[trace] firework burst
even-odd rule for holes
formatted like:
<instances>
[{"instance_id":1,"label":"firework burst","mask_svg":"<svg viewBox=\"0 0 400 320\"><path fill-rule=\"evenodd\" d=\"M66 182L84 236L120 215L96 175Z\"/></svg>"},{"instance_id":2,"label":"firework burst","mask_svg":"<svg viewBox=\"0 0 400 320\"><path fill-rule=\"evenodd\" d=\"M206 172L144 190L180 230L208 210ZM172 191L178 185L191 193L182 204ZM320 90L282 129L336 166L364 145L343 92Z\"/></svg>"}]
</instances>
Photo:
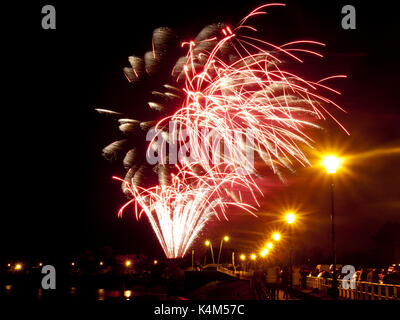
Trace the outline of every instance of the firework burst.
<instances>
[{"instance_id":1,"label":"firework burst","mask_svg":"<svg viewBox=\"0 0 400 320\"><path fill-rule=\"evenodd\" d=\"M162 171L164 183L148 188L140 187L131 176L122 180L124 191L133 197L121 208L120 215L128 205L134 204L137 219L145 213L167 257L174 258L183 256L207 222L213 216L226 218L226 207L233 205L252 213L254 209L250 202L257 202L256 192L260 192L254 177L254 154L279 175L281 167L292 168L296 162L304 166L310 164L300 147L312 144L312 139L305 133L305 129L317 126L316 121L330 117L337 122L329 110L329 105L342 110L334 101L326 97L326 92L340 94L323 83L327 80L346 76L338 75L315 81L306 80L287 69L286 62L302 63L301 54L307 54L322 57L320 53L308 49L309 46L324 46L321 42L302 40L278 46L245 34L244 31L256 32L255 28L246 24L249 18L266 13L265 9L274 6L282 6L285 4L268 4L256 8L233 29L221 24L208 26L192 41L181 43L187 50L187 55L179 59L171 71L176 82L174 86L166 86L174 93L169 93L179 105L176 111L157 122L155 128L162 131L170 147L177 141L178 147L189 144L190 158L182 160L174 166L174 173ZM147 154L155 150L159 150L160 140L154 137L148 144ZM240 191L245 189L253 196L244 202ZM141 70L136 70L133 65L130 75L134 80ZM150 107L164 111L162 104L149 103ZM167 127L172 121L174 130L168 132Z\"/></svg>"},{"instance_id":2,"label":"firework burst","mask_svg":"<svg viewBox=\"0 0 400 320\"><path fill-rule=\"evenodd\" d=\"M251 213L254 208L249 204L238 201L236 202L228 201L226 196L221 198L219 190L226 190L225 187L232 188L233 184L239 185L240 183L235 175L230 174L225 174L218 177L218 185L207 176L196 176L188 170L181 170L179 174L172 176L171 185L159 185L149 188L145 188L139 187L134 184L128 184L126 187L132 195L133 199L125 204L120 210L119 213L120 216L128 205L135 204L136 219L138 219L144 214L148 219L165 253L168 258L174 258L183 257L194 240L210 218L214 216L219 217L222 215L227 220L226 211L227 206L236 206Z\"/></svg>"}]
</instances>

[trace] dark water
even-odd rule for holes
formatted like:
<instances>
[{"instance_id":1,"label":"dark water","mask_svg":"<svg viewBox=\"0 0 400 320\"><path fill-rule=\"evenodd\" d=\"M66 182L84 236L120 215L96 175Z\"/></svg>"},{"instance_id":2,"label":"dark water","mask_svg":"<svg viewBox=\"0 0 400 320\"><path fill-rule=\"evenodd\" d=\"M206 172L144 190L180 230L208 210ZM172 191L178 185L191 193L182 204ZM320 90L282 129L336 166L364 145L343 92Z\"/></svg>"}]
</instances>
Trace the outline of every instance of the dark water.
<instances>
[{"instance_id":1,"label":"dark water","mask_svg":"<svg viewBox=\"0 0 400 320\"><path fill-rule=\"evenodd\" d=\"M57 289L53 290L47 290L40 288L32 288L10 284L4 284L1 289L1 298L18 299L27 299L37 301L43 301L60 298L66 299L77 300L103 301L106 300L165 300L166 296L165 292L161 286L148 288L141 286L113 288L90 288L79 286L72 286L61 291Z\"/></svg>"}]
</instances>

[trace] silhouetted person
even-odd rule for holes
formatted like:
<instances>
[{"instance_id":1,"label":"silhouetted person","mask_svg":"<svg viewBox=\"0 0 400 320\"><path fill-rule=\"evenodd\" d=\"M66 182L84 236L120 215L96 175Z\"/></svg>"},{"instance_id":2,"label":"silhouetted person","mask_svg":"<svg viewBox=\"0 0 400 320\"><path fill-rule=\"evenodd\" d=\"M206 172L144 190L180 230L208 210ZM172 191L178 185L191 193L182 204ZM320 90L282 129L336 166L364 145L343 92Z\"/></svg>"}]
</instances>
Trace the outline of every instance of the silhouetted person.
<instances>
[{"instance_id":1,"label":"silhouetted person","mask_svg":"<svg viewBox=\"0 0 400 320\"><path fill-rule=\"evenodd\" d=\"M274 266L267 267L265 281L266 283L268 295L271 300L275 300L276 298L276 291L278 283L278 278L279 274L278 267Z\"/></svg>"},{"instance_id":2,"label":"silhouetted person","mask_svg":"<svg viewBox=\"0 0 400 320\"><path fill-rule=\"evenodd\" d=\"M364 281L363 282L367 281L367 269L363 268L361 270L360 281Z\"/></svg>"},{"instance_id":3,"label":"silhouetted person","mask_svg":"<svg viewBox=\"0 0 400 320\"><path fill-rule=\"evenodd\" d=\"M368 269L366 281L368 282L372 282L373 276L373 269Z\"/></svg>"},{"instance_id":4,"label":"silhouetted person","mask_svg":"<svg viewBox=\"0 0 400 320\"><path fill-rule=\"evenodd\" d=\"M372 276L372 282L375 283L379 283L379 270L377 269L373 269Z\"/></svg>"},{"instance_id":5,"label":"silhouetted person","mask_svg":"<svg viewBox=\"0 0 400 320\"><path fill-rule=\"evenodd\" d=\"M306 288L306 284L307 276L308 273L303 267L300 272L301 276L301 286L303 289Z\"/></svg>"},{"instance_id":6,"label":"silhouetted person","mask_svg":"<svg viewBox=\"0 0 400 320\"><path fill-rule=\"evenodd\" d=\"M284 266L281 273L281 284L283 292L283 299L288 299L289 297L288 293L289 281L289 270L287 266Z\"/></svg>"},{"instance_id":7,"label":"silhouetted person","mask_svg":"<svg viewBox=\"0 0 400 320\"><path fill-rule=\"evenodd\" d=\"M256 295L261 296L261 285L262 281L263 273L260 269L255 269L253 275L252 279L253 283L253 290L255 290Z\"/></svg>"}]
</instances>

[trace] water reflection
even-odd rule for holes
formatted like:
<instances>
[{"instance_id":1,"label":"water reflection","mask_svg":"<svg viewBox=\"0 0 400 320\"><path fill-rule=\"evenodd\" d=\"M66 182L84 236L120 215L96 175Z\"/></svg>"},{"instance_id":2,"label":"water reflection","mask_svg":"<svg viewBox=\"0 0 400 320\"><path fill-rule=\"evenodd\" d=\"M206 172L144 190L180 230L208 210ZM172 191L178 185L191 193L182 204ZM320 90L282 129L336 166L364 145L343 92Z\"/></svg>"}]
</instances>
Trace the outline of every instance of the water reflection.
<instances>
[{"instance_id":1,"label":"water reflection","mask_svg":"<svg viewBox=\"0 0 400 320\"><path fill-rule=\"evenodd\" d=\"M105 300L105 290L103 289L98 289L97 292L97 300Z\"/></svg>"},{"instance_id":2,"label":"water reflection","mask_svg":"<svg viewBox=\"0 0 400 320\"><path fill-rule=\"evenodd\" d=\"M5 288L6 296L10 296L11 295L12 285L5 285Z\"/></svg>"},{"instance_id":3,"label":"water reflection","mask_svg":"<svg viewBox=\"0 0 400 320\"><path fill-rule=\"evenodd\" d=\"M96 290L96 300L102 301L112 298L112 299L119 298L120 296L119 290L109 290L102 288ZM126 291L124 293L124 297L125 295L125 294ZM128 291L130 291L131 290L126 290ZM130 295L132 294L131 292Z\"/></svg>"},{"instance_id":4,"label":"water reflection","mask_svg":"<svg viewBox=\"0 0 400 320\"><path fill-rule=\"evenodd\" d=\"M158 288L149 289L140 287L136 288L128 287L127 289L124 284L118 288L92 288L77 286L70 286L61 291L59 290L46 290L42 288L24 287L20 287L13 284L2 285L2 291L0 288L0 296L7 297L28 297L42 301L59 297L75 299L96 299L97 301L112 300L142 300L143 298L148 299L165 299L165 294Z\"/></svg>"},{"instance_id":5,"label":"water reflection","mask_svg":"<svg viewBox=\"0 0 400 320\"><path fill-rule=\"evenodd\" d=\"M70 290L70 294L72 297L76 296L76 287L71 287Z\"/></svg>"}]
</instances>

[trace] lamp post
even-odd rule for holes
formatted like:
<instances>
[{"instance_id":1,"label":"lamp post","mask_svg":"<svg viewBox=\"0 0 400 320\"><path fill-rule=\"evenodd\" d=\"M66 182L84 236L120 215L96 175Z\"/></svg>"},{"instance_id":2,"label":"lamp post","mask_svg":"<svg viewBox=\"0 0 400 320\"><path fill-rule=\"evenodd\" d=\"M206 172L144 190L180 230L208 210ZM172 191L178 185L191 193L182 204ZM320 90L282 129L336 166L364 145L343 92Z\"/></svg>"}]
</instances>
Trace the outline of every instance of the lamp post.
<instances>
[{"instance_id":1,"label":"lamp post","mask_svg":"<svg viewBox=\"0 0 400 320\"><path fill-rule=\"evenodd\" d=\"M292 291L293 281L293 274L292 265L293 245L292 226L292 225L296 218L294 214L295 213L288 212L285 217L288 224L289 232L289 281L290 295Z\"/></svg>"},{"instance_id":2,"label":"lamp post","mask_svg":"<svg viewBox=\"0 0 400 320\"><path fill-rule=\"evenodd\" d=\"M227 236L223 236L225 237L221 239L220 245L218 258L217 263L217 270L219 266L221 252L222 250L223 242L226 241L226 242L229 241L229 237Z\"/></svg>"},{"instance_id":3,"label":"lamp post","mask_svg":"<svg viewBox=\"0 0 400 320\"><path fill-rule=\"evenodd\" d=\"M194 251L193 248L191 254L192 252L192 272L194 269Z\"/></svg>"},{"instance_id":4,"label":"lamp post","mask_svg":"<svg viewBox=\"0 0 400 320\"><path fill-rule=\"evenodd\" d=\"M210 247L212 258L213 264L215 264L214 256L213 251L212 245L211 241L207 240L205 241L205 245Z\"/></svg>"},{"instance_id":5,"label":"lamp post","mask_svg":"<svg viewBox=\"0 0 400 320\"><path fill-rule=\"evenodd\" d=\"M332 283L332 296L335 301L338 295L337 281L336 270L336 248L335 231L335 227L334 196L334 173L335 175L340 163L340 159L338 157L330 155L332 156L327 156L323 159L323 163L329 176L330 180L331 207L331 226L332 248L333 269L332 278L333 276Z\"/></svg>"},{"instance_id":6,"label":"lamp post","mask_svg":"<svg viewBox=\"0 0 400 320\"><path fill-rule=\"evenodd\" d=\"M246 261L246 256L243 254L240 255L240 258L241 262L242 260L241 265L243 271L246 271L247 267L246 269L245 259ZM240 272L239 273L240 275Z\"/></svg>"},{"instance_id":7,"label":"lamp post","mask_svg":"<svg viewBox=\"0 0 400 320\"><path fill-rule=\"evenodd\" d=\"M273 246L275 247L276 245L275 253L276 251L275 257L274 257L276 262L279 264L279 259L280 261L279 254L280 250L277 250L281 248L280 244L281 234L278 232L274 232L271 237L272 238L274 243ZM268 244L267 245L268 247Z\"/></svg>"},{"instance_id":8,"label":"lamp post","mask_svg":"<svg viewBox=\"0 0 400 320\"><path fill-rule=\"evenodd\" d=\"M255 253L251 253L253 254L250 254L251 263L249 267L249 271L251 270L255 271L256 266L256 262L257 256ZM251 268L253 269L250 269Z\"/></svg>"}]
</instances>

